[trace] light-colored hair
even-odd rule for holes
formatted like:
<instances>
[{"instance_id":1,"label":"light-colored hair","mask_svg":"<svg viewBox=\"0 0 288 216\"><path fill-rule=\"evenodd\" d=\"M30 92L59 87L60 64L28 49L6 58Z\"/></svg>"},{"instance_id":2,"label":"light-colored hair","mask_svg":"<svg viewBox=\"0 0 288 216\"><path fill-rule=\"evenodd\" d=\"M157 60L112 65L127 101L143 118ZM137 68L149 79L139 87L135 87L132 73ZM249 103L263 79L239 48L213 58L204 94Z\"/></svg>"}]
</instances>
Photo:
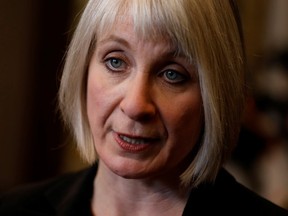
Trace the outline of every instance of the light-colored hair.
<instances>
[{"instance_id":1,"label":"light-colored hair","mask_svg":"<svg viewBox=\"0 0 288 216\"><path fill-rule=\"evenodd\" d=\"M180 177L183 185L193 187L204 181L213 181L219 169L228 157L237 141L244 104L245 96L245 59L241 35L241 28L236 8L232 0L96 0L89 0L75 32L67 54L59 92L60 107L65 121L74 134L80 154L90 163L94 163L97 158L90 127L88 122L86 102L87 73L90 60L98 37L115 26L115 21L128 16L132 18L136 34L147 39L155 39L163 37L168 37L173 45L191 61L195 64L198 70L199 80L203 102L204 118L204 126L202 136L191 159L191 164Z\"/></svg>"}]
</instances>

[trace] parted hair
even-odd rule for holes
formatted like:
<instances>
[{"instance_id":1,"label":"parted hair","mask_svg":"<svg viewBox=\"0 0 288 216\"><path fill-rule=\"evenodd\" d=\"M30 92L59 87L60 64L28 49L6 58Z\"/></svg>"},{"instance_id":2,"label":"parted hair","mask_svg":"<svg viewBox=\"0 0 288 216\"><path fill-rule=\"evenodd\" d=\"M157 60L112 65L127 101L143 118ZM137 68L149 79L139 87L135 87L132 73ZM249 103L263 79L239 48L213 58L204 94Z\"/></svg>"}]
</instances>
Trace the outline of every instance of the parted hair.
<instances>
[{"instance_id":1,"label":"parted hair","mask_svg":"<svg viewBox=\"0 0 288 216\"><path fill-rule=\"evenodd\" d=\"M88 122L87 111L86 91L88 67L99 36L114 27L117 20L128 17L132 19L136 34L140 37L153 40L162 37L168 38L174 46L190 60L197 68L203 103L204 117L204 123L201 137L188 167L180 176L183 186L194 187L205 181L213 181L219 169L230 155L237 141L241 123L241 119L244 107L246 89L245 68L245 57L240 19L237 7L234 1L230 0L89 0L75 31L67 53L59 91L59 105L64 121L70 129L75 138L79 150L84 159L93 164L97 159L97 153L94 146L91 130Z\"/></svg>"}]
</instances>

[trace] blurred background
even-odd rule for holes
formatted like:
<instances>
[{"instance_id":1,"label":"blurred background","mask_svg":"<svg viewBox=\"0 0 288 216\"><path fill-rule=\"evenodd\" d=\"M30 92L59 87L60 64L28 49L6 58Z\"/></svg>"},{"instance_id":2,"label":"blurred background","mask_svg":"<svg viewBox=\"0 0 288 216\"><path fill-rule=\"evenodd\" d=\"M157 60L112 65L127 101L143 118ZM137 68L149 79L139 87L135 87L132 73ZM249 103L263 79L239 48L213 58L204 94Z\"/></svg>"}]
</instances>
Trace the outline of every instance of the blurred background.
<instances>
[{"instance_id":1,"label":"blurred background","mask_svg":"<svg viewBox=\"0 0 288 216\"><path fill-rule=\"evenodd\" d=\"M10 0L0 2L0 147L0 193L18 185L41 180L67 172L80 169L86 165L79 157L67 132L63 127L57 107L57 92L63 64L63 58L80 14L86 1L80 0L51 0L47 1L31 0ZM243 184L275 203L288 209L288 0L237 0L242 18L250 74L249 78L250 94L247 104L238 146L226 166Z\"/></svg>"}]
</instances>

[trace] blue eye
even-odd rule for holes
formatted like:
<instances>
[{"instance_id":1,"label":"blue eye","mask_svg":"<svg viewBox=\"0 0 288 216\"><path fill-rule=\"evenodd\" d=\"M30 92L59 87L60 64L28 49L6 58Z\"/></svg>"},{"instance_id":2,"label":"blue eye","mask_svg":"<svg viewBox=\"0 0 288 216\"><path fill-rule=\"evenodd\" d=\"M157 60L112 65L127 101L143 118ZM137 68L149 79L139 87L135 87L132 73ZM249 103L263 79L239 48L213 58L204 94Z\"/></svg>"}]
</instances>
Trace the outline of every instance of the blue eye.
<instances>
[{"instance_id":1,"label":"blue eye","mask_svg":"<svg viewBox=\"0 0 288 216\"><path fill-rule=\"evenodd\" d=\"M173 70L167 70L163 72L163 77L164 75L165 80L171 83L180 83L185 81L186 79L187 78L183 75Z\"/></svg>"},{"instance_id":2,"label":"blue eye","mask_svg":"<svg viewBox=\"0 0 288 216\"><path fill-rule=\"evenodd\" d=\"M112 58L108 58L103 62L105 62L105 66L108 67L106 68L112 72L120 72L126 69L127 66L125 61L124 61L119 58L111 57Z\"/></svg>"},{"instance_id":3,"label":"blue eye","mask_svg":"<svg viewBox=\"0 0 288 216\"><path fill-rule=\"evenodd\" d=\"M117 58L111 58L107 60L107 64L108 64L107 66L112 69L118 69L123 65L123 61Z\"/></svg>"},{"instance_id":4,"label":"blue eye","mask_svg":"<svg viewBox=\"0 0 288 216\"><path fill-rule=\"evenodd\" d=\"M167 71L164 73L166 78L170 80L174 80L177 79L178 74L175 72L170 70L168 71Z\"/></svg>"}]
</instances>

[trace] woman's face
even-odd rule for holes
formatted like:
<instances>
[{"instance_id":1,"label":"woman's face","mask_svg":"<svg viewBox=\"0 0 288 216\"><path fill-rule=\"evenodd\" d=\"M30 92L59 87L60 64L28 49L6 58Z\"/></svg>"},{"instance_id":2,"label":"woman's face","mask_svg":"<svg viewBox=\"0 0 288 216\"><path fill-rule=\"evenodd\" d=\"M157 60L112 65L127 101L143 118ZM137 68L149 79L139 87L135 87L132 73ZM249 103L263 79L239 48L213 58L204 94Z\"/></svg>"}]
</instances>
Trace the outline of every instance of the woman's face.
<instances>
[{"instance_id":1,"label":"woman's face","mask_svg":"<svg viewBox=\"0 0 288 216\"><path fill-rule=\"evenodd\" d=\"M203 125L202 98L195 68L184 56L176 55L176 49L166 40L160 38L156 41L140 40L134 32L131 22L124 22L117 25L110 31L98 38L94 52L89 66L87 92L87 109L89 122L94 139L95 146L100 160L112 171L118 175L128 178L145 178L181 170L179 166L191 151L197 142Z\"/></svg>"}]
</instances>

